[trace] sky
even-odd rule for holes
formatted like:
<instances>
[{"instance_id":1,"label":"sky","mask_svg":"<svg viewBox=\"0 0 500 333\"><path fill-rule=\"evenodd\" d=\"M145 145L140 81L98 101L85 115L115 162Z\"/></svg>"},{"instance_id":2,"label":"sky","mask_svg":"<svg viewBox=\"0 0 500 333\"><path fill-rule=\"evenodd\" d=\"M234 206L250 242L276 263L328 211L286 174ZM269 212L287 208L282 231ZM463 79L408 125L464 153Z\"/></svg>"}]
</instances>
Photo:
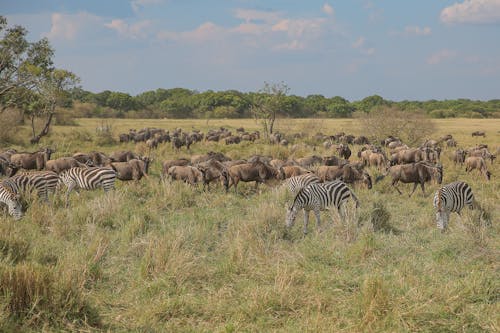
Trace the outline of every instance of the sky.
<instances>
[{"instance_id":1,"label":"sky","mask_svg":"<svg viewBox=\"0 0 500 333\"><path fill-rule=\"evenodd\" d=\"M284 82L290 89L289 93L301 96L320 94L326 97L341 96L352 101L376 94L393 101L467 98L478 100L500 99L500 0L328 0L131 0L1 0L0 14L7 18L9 26L22 25L29 31L28 39L33 42L47 37L55 51L54 62L57 67L71 71L81 77L81 88L94 92L107 90L124 92L133 95L149 90L180 87L198 91L215 90L260 91L266 82L270 84Z\"/></svg>"}]
</instances>

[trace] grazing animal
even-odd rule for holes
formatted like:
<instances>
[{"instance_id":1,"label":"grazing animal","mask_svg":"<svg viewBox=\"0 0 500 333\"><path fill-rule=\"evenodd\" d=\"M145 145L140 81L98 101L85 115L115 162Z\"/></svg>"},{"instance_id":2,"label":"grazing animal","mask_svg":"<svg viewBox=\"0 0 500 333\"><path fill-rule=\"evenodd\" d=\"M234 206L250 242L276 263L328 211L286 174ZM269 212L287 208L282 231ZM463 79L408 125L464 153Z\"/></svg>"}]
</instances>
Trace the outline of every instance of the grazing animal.
<instances>
[{"instance_id":1,"label":"grazing animal","mask_svg":"<svg viewBox=\"0 0 500 333\"><path fill-rule=\"evenodd\" d=\"M46 166L46 170L51 171L52 171L58 174L65 170L67 170L73 167L87 167L88 165L80 162L74 158L72 157L63 157L56 159L47 161ZM89 163L91 163L90 160Z\"/></svg>"},{"instance_id":2,"label":"grazing animal","mask_svg":"<svg viewBox=\"0 0 500 333\"><path fill-rule=\"evenodd\" d=\"M39 198L47 202L48 202L48 193L50 192L54 193L59 181L59 177L55 172L49 171L37 171L35 172L29 172L15 175L15 176L2 180L1 185L8 188L13 192L22 196L28 193L36 192Z\"/></svg>"},{"instance_id":3,"label":"grazing animal","mask_svg":"<svg viewBox=\"0 0 500 333\"><path fill-rule=\"evenodd\" d=\"M185 158L179 158L181 159L171 160L166 160L162 162L162 167L161 180L163 180L167 174L170 167L175 166L185 166L190 165L190 160L189 160Z\"/></svg>"},{"instance_id":4,"label":"grazing animal","mask_svg":"<svg viewBox=\"0 0 500 333\"><path fill-rule=\"evenodd\" d=\"M331 207L335 207L343 217L341 209L344 203L351 197L356 203L357 208L359 205L359 200L345 183L337 180L332 182L322 183L313 183L299 190L295 197L291 206L287 207L286 222L286 228L292 228L299 210L304 209L304 222L303 233L306 234L309 217L309 213L312 209L316 218L317 228L320 229L320 211Z\"/></svg>"},{"instance_id":5,"label":"grazing animal","mask_svg":"<svg viewBox=\"0 0 500 333\"><path fill-rule=\"evenodd\" d=\"M489 181L491 177L491 174L487 169L485 160L481 157L475 156L471 156L473 157L468 157L465 161L466 168L465 170L466 172L470 172L475 169L476 169L485 176L485 178Z\"/></svg>"},{"instance_id":6,"label":"grazing animal","mask_svg":"<svg viewBox=\"0 0 500 333\"><path fill-rule=\"evenodd\" d=\"M465 161L466 156L467 152L465 150L461 149L457 149L453 154L452 159L455 164L458 164L463 165L463 164Z\"/></svg>"},{"instance_id":7,"label":"grazing animal","mask_svg":"<svg viewBox=\"0 0 500 333\"><path fill-rule=\"evenodd\" d=\"M148 172L149 162L150 162L149 158L145 158L141 159L132 159L127 162L114 162L110 164L111 168L116 171L118 180L127 181L131 180L138 181L144 176L144 177L148 178Z\"/></svg>"},{"instance_id":8,"label":"grazing animal","mask_svg":"<svg viewBox=\"0 0 500 333\"><path fill-rule=\"evenodd\" d=\"M16 153L11 155L10 159L11 163L20 168L27 170L34 170L32 169L40 170L44 169L47 161L50 160L51 154L55 151L50 148L45 148L43 150L31 153Z\"/></svg>"},{"instance_id":9,"label":"grazing animal","mask_svg":"<svg viewBox=\"0 0 500 333\"><path fill-rule=\"evenodd\" d=\"M282 168L276 169L267 165L262 162L258 161L253 163L248 163L231 166L229 169L229 174L231 181L235 188L235 193L237 193L237 186L239 181L248 182L255 181L255 188L257 189L259 183L263 183L269 180L276 179L280 180L284 179L284 172Z\"/></svg>"},{"instance_id":10,"label":"grazing animal","mask_svg":"<svg viewBox=\"0 0 500 333\"><path fill-rule=\"evenodd\" d=\"M203 174L203 184L204 190L206 186L209 191L210 182L216 180L220 180L224 187L227 193L229 188L229 172L226 166L220 162L214 159L209 160L201 163L196 166Z\"/></svg>"},{"instance_id":11,"label":"grazing animal","mask_svg":"<svg viewBox=\"0 0 500 333\"><path fill-rule=\"evenodd\" d=\"M117 175L116 171L109 167L100 167L82 168L76 167L78 168L73 168L63 171L59 176L62 182L67 186L66 201L66 206L68 206L69 196L72 190L75 189L93 190L99 188L103 188L104 192L107 192L115 188L115 182Z\"/></svg>"},{"instance_id":12,"label":"grazing animal","mask_svg":"<svg viewBox=\"0 0 500 333\"><path fill-rule=\"evenodd\" d=\"M473 132L472 133L472 137L479 136L485 137L486 135L484 131L475 131Z\"/></svg>"},{"instance_id":13,"label":"grazing animal","mask_svg":"<svg viewBox=\"0 0 500 333\"><path fill-rule=\"evenodd\" d=\"M141 159L141 156L131 151L119 151L115 152L112 152L109 157L112 161L113 162L127 162L133 159Z\"/></svg>"},{"instance_id":14,"label":"grazing animal","mask_svg":"<svg viewBox=\"0 0 500 333\"><path fill-rule=\"evenodd\" d=\"M466 183L461 181L457 181L446 185L437 190L434 197L433 204L436 211L437 227L443 231L447 229L450 215L451 212L455 212L460 215L460 211L467 205L472 210L474 202L474 196L471 187Z\"/></svg>"},{"instance_id":15,"label":"grazing animal","mask_svg":"<svg viewBox=\"0 0 500 333\"><path fill-rule=\"evenodd\" d=\"M352 152L351 151L347 144L344 144L342 143L338 146L337 151L339 155L339 156L347 160L350 158Z\"/></svg>"},{"instance_id":16,"label":"grazing animal","mask_svg":"<svg viewBox=\"0 0 500 333\"><path fill-rule=\"evenodd\" d=\"M287 186L292 194L296 195L301 189L311 184L316 183L320 183L321 181L319 177L314 174L310 173L306 174L305 174L288 178L286 182Z\"/></svg>"},{"instance_id":17,"label":"grazing animal","mask_svg":"<svg viewBox=\"0 0 500 333\"><path fill-rule=\"evenodd\" d=\"M20 195L11 190L10 188L0 185L0 202L1 202L7 205L9 214L16 220L22 219L23 214L22 210L22 206L20 202Z\"/></svg>"},{"instance_id":18,"label":"grazing animal","mask_svg":"<svg viewBox=\"0 0 500 333\"><path fill-rule=\"evenodd\" d=\"M315 155L313 155L313 156L301 158L296 159L295 162L299 165L304 168L308 168L314 165L315 164L323 164L323 158L319 156Z\"/></svg>"},{"instance_id":19,"label":"grazing animal","mask_svg":"<svg viewBox=\"0 0 500 333\"><path fill-rule=\"evenodd\" d=\"M191 166L173 166L168 169L167 173L170 177L171 180L181 180L192 185L203 182L203 175L202 171L195 167Z\"/></svg>"},{"instance_id":20,"label":"grazing animal","mask_svg":"<svg viewBox=\"0 0 500 333\"><path fill-rule=\"evenodd\" d=\"M292 177L301 175L311 173L311 171L302 167L294 165L292 166L282 166L285 175L285 179Z\"/></svg>"},{"instance_id":21,"label":"grazing animal","mask_svg":"<svg viewBox=\"0 0 500 333\"><path fill-rule=\"evenodd\" d=\"M411 163L415 163L420 161L424 161L427 159L427 155L425 150L414 148L412 149L407 149L395 152L391 157L391 165L400 164Z\"/></svg>"},{"instance_id":22,"label":"grazing animal","mask_svg":"<svg viewBox=\"0 0 500 333\"><path fill-rule=\"evenodd\" d=\"M438 184L441 184L443 175L443 170L441 165L432 165L425 162L419 162L417 163L413 163L391 166L385 175L377 176L376 183L382 179L388 174L390 174L392 178L392 186L395 187L399 194L403 194L396 185L400 181L403 183L414 183L413 189L409 196L411 196L415 191L419 183L425 197L425 182L430 181L434 176L436 179Z\"/></svg>"},{"instance_id":23,"label":"grazing animal","mask_svg":"<svg viewBox=\"0 0 500 333\"><path fill-rule=\"evenodd\" d=\"M371 166L375 166L380 170L384 170L387 166L388 162L386 157L383 153L379 152L371 152L373 153L369 154L368 160L368 164Z\"/></svg>"}]
</instances>

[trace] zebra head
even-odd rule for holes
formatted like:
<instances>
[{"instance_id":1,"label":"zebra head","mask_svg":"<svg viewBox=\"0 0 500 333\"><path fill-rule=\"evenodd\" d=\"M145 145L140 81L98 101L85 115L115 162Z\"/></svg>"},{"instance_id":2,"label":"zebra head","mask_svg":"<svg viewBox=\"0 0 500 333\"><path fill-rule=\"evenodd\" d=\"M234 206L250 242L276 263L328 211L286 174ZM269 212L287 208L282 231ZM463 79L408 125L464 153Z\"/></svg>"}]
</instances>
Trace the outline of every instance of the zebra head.
<instances>
[{"instance_id":1,"label":"zebra head","mask_svg":"<svg viewBox=\"0 0 500 333\"><path fill-rule=\"evenodd\" d=\"M447 211L441 211L441 210L436 213L436 217L437 227L442 231L446 230L448 225L450 213Z\"/></svg>"},{"instance_id":2,"label":"zebra head","mask_svg":"<svg viewBox=\"0 0 500 333\"><path fill-rule=\"evenodd\" d=\"M294 223L297 216L298 210L294 205L290 206L286 206L287 210L285 223L287 228L288 228L292 227Z\"/></svg>"},{"instance_id":3,"label":"zebra head","mask_svg":"<svg viewBox=\"0 0 500 333\"><path fill-rule=\"evenodd\" d=\"M15 221L21 219L23 215L22 206L20 200L20 196L21 195L10 192L8 198L6 198L5 202L7 205L9 214L14 217Z\"/></svg>"}]
</instances>

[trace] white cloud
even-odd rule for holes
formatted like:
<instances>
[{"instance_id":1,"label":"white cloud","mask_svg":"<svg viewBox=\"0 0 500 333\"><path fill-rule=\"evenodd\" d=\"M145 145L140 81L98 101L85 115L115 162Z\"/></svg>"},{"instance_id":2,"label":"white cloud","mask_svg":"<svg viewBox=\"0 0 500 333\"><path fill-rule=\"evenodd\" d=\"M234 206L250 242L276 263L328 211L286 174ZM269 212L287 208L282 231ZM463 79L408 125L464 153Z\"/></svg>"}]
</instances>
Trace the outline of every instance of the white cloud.
<instances>
[{"instance_id":1,"label":"white cloud","mask_svg":"<svg viewBox=\"0 0 500 333\"><path fill-rule=\"evenodd\" d=\"M453 58L457 55L456 51L451 50L447 49L443 49L435 53L428 57L427 62L428 64L432 65L436 65Z\"/></svg>"},{"instance_id":2,"label":"white cloud","mask_svg":"<svg viewBox=\"0 0 500 333\"><path fill-rule=\"evenodd\" d=\"M445 23L462 23L483 24L500 23L500 0L466 0L461 3L456 3L443 9L441 12L440 17L441 21Z\"/></svg>"},{"instance_id":3,"label":"white cloud","mask_svg":"<svg viewBox=\"0 0 500 333\"><path fill-rule=\"evenodd\" d=\"M86 12L82 12L75 14L71 14L53 13L51 16L51 27L50 32L44 35L46 37L52 40L60 39L67 40L75 40L80 32L84 31L87 27L94 26L97 24L101 24L101 19L98 17L93 15Z\"/></svg>"},{"instance_id":4,"label":"white cloud","mask_svg":"<svg viewBox=\"0 0 500 333\"><path fill-rule=\"evenodd\" d=\"M366 47L366 40L365 38L361 36L356 41L351 44L352 48L357 49L363 54L366 55L370 56L374 54L375 54L376 49L373 47Z\"/></svg>"},{"instance_id":5,"label":"white cloud","mask_svg":"<svg viewBox=\"0 0 500 333\"><path fill-rule=\"evenodd\" d=\"M151 27L151 22L148 20L140 21L136 23L130 25L123 20L119 19L115 19L108 23L104 24L104 26L110 29L117 31L121 35L125 37L134 39L139 38L143 38L147 37Z\"/></svg>"},{"instance_id":6,"label":"white cloud","mask_svg":"<svg viewBox=\"0 0 500 333\"><path fill-rule=\"evenodd\" d=\"M356 41L351 44L353 48L359 48L363 46L365 42L365 38L363 37L359 37Z\"/></svg>"},{"instance_id":7,"label":"white cloud","mask_svg":"<svg viewBox=\"0 0 500 333\"><path fill-rule=\"evenodd\" d=\"M211 22L205 22L199 26L195 29L190 31L177 32L169 31L160 31L157 35L158 39L163 40L187 41L190 42L200 42L223 38L228 32L221 27Z\"/></svg>"},{"instance_id":8,"label":"white cloud","mask_svg":"<svg viewBox=\"0 0 500 333\"><path fill-rule=\"evenodd\" d=\"M332 6L327 3L325 3L322 8L323 12L330 16L334 14L334 10Z\"/></svg>"}]
</instances>

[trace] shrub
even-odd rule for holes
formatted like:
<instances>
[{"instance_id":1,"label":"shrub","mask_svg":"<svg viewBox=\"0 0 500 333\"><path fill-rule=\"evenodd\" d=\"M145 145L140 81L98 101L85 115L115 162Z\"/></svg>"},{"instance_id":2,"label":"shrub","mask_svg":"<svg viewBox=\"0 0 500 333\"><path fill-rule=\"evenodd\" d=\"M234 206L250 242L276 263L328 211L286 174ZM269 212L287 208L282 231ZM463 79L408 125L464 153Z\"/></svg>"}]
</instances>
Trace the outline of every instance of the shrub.
<instances>
[{"instance_id":1,"label":"shrub","mask_svg":"<svg viewBox=\"0 0 500 333\"><path fill-rule=\"evenodd\" d=\"M374 110L368 113L356 114L360 121L363 133L373 139L383 139L390 135L398 137L405 143L411 146L419 144L435 131L435 127L429 118L422 112L405 112L395 107L383 107Z\"/></svg>"}]
</instances>

